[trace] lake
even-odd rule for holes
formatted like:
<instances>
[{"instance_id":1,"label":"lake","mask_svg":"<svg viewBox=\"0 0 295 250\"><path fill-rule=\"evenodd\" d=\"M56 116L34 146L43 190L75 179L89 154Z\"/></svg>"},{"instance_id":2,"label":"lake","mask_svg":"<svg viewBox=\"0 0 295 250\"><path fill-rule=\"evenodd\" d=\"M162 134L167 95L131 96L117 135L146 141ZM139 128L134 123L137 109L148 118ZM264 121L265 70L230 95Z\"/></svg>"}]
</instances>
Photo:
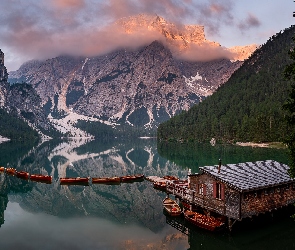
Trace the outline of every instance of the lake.
<instances>
[{"instance_id":1,"label":"lake","mask_svg":"<svg viewBox=\"0 0 295 250\"><path fill-rule=\"evenodd\" d=\"M288 164L287 150L277 149L242 147L231 145L189 144L162 143L157 145L156 139L121 140L105 141L81 139L59 141L53 140L32 146L9 142L0 144L0 166L11 167L37 174L48 174L54 176L51 184L40 183L22 179L2 173L0 177L0 249L192 249L295 249L295 222L290 216L294 212L292 207L234 224L232 233L225 230L215 233L208 232L188 225L183 219L166 217L163 213L162 201L167 194L153 188L152 182L147 181L112 185L92 184L88 186L74 185L60 185L59 177L105 177L130 175L142 173L146 176L176 175L182 179L186 178L189 168L194 172L198 172L198 167L206 165L217 165L220 157L224 164L271 159Z\"/></svg>"}]
</instances>

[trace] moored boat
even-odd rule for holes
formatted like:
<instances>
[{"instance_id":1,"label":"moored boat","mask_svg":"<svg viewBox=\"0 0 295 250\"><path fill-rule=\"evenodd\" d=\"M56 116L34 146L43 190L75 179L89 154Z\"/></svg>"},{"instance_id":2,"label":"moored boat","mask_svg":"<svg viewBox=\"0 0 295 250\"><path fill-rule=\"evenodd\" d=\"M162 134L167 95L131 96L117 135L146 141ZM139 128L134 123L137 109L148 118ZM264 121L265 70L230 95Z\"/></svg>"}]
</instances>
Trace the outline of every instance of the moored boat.
<instances>
[{"instance_id":1,"label":"moored boat","mask_svg":"<svg viewBox=\"0 0 295 250\"><path fill-rule=\"evenodd\" d=\"M64 178L60 178L60 184L70 185L72 184L76 184L87 185L89 184L88 180L89 182L89 177L66 177Z\"/></svg>"},{"instance_id":2,"label":"moored boat","mask_svg":"<svg viewBox=\"0 0 295 250\"><path fill-rule=\"evenodd\" d=\"M120 177L93 177L92 179L92 183L95 184L120 184L121 180Z\"/></svg>"},{"instance_id":3,"label":"moored boat","mask_svg":"<svg viewBox=\"0 0 295 250\"><path fill-rule=\"evenodd\" d=\"M179 178L175 176L167 175L162 177L165 179L168 180L179 180Z\"/></svg>"},{"instance_id":4,"label":"moored boat","mask_svg":"<svg viewBox=\"0 0 295 250\"><path fill-rule=\"evenodd\" d=\"M153 181L153 186L154 188L162 191L166 191L166 181L155 181L154 183Z\"/></svg>"},{"instance_id":5,"label":"moored boat","mask_svg":"<svg viewBox=\"0 0 295 250\"><path fill-rule=\"evenodd\" d=\"M6 168L6 173L10 175L15 175L16 173L16 169L12 168Z\"/></svg>"},{"instance_id":6,"label":"moored boat","mask_svg":"<svg viewBox=\"0 0 295 250\"><path fill-rule=\"evenodd\" d=\"M210 231L214 231L224 225L224 222L212 216L207 216L207 215L192 211L188 210L184 212L184 216L187 221L199 227Z\"/></svg>"},{"instance_id":7,"label":"moored boat","mask_svg":"<svg viewBox=\"0 0 295 250\"><path fill-rule=\"evenodd\" d=\"M29 173L25 171L16 171L16 176L19 178L28 179L29 177Z\"/></svg>"},{"instance_id":8,"label":"moored boat","mask_svg":"<svg viewBox=\"0 0 295 250\"><path fill-rule=\"evenodd\" d=\"M52 176L47 175L35 174L31 174L30 176L30 180L38 182L42 182L51 183L52 181Z\"/></svg>"},{"instance_id":9,"label":"moored boat","mask_svg":"<svg viewBox=\"0 0 295 250\"><path fill-rule=\"evenodd\" d=\"M170 215L173 216L177 216L181 215L182 211L180 207L177 203L177 202L168 197L166 197L163 201L163 206L164 210Z\"/></svg>"},{"instance_id":10,"label":"moored boat","mask_svg":"<svg viewBox=\"0 0 295 250\"><path fill-rule=\"evenodd\" d=\"M144 179L144 175L142 174L138 174L136 175L129 175L120 177L121 182L128 182L143 181Z\"/></svg>"}]
</instances>

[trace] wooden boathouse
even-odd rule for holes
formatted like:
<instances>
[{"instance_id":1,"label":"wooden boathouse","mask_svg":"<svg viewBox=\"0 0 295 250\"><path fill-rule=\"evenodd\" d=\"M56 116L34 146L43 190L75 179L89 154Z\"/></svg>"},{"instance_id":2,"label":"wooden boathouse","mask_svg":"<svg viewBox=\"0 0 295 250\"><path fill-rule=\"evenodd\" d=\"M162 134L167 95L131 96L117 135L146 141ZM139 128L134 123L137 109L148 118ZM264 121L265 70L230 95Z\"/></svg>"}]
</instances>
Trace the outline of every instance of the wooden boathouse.
<instances>
[{"instance_id":1,"label":"wooden boathouse","mask_svg":"<svg viewBox=\"0 0 295 250\"><path fill-rule=\"evenodd\" d=\"M192 206L200 208L206 213L220 215L228 218L228 225L230 230L235 221L272 211L295 202L295 179L291 179L288 173L289 166L273 160L261 161L222 165L221 162L217 165L200 167L200 172L195 174L188 174L188 185L184 185L175 181L168 181L166 188L167 193L173 194L182 201Z\"/></svg>"}]
</instances>

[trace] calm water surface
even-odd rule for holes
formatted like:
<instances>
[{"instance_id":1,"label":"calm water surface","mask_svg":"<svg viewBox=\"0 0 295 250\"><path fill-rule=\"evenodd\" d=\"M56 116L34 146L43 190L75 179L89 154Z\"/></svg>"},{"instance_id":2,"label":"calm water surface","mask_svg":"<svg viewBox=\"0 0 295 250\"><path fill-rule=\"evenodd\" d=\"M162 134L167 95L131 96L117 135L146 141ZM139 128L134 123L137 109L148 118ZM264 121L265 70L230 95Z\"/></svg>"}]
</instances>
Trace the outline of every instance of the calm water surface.
<instances>
[{"instance_id":1,"label":"calm water surface","mask_svg":"<svg viewBox=\"0 0 295 250\"><path fill-rule=\"evenodd\" d=\"M91 184L87 186L68 185L59 185L59 177L89 176L93 177L116 176L141 173L150 176L176 175L185 179L189 168L198 173L198 166L216 165L220 157L225 164L270 159L288 163L286 151L280 150L218 145L214 147L206 144L157 144L155 140L117 141L89 141L81 139L65 141L50 141L31 147L24 145L9 143L0 144L0 165L34 173L50 174L55 178L51 184L37 183L2 174L0 176L0 249L190 249L295 249L295 222L288 216L293 213L292 208L281 210L277 213L265 215L254 219L236 223L231 234L227 231L212 233L191 226L184 222L183 218L170 218L163 215L162 200L167 194L152 188L152 183L147 181L114 185Z\"/></svg>"}]
</instances>

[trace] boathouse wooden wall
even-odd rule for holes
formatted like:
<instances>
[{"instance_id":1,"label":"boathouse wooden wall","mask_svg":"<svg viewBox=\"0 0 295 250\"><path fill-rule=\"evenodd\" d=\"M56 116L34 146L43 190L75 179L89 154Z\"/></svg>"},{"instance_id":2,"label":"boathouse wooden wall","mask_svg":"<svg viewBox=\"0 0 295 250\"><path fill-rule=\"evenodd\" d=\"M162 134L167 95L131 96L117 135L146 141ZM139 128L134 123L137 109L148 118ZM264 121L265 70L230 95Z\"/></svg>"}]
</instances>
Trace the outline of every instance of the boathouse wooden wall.
<instances>
[{"instance_id":1,"label":"boathouse wooden wall","mask_svg":"<svg viewBox=\"0 0 295 250\"><path fill-rule=\"evenodd\" d=\"M216 198L214 192L214 186L217 181L213 178L205 174L200 174L202 175L190 176L190 189L194 191L194 200L193 198L195 204L200 206L209 211L212 211L225 216L236 219L240 219L240 202L241 196L239 192L233 189L229 188L226 184L222 183L224 193L221 199ZM206 190L205 194L199 194L199 185L203 185L201 184L205 185Z\"/></svg>"},{"instance_id":2,"label":"boathouse wooden wall","mask_svg":"<svg viewBox=\"0 0 295 250\"><path fill-rule=\"evenodd\" d=\"M241 192L232 188L222 182L224 192L223 199L216 199L214 192L214 184L217 181L212 177L205 174L201 174L199 175L191 175L189 189L193 192L191 200L193 204L197 205L209 211L215 212L233 219L240 219L267 212L290 204L295 203L295 184L291 184L279 185L275 187L266 187L262 189L249 192ZM200 185L204 185L205 192L203 194L199 194L199 189Z\"/></svg>"},{"instance_id":3,"label":"boathouse wooden wall","mask_svg":"<svg viewBox=\"0 0 295 250\"><path fill-rule=\"evenodd\" d=\"M243 193L241 205L242 214L242 218L249 217L270 211L287 205L295 203L295 184L287 184L285 185L279 185L275 187L271 187L259 190Z\"/></svg>"}]
</instances>

